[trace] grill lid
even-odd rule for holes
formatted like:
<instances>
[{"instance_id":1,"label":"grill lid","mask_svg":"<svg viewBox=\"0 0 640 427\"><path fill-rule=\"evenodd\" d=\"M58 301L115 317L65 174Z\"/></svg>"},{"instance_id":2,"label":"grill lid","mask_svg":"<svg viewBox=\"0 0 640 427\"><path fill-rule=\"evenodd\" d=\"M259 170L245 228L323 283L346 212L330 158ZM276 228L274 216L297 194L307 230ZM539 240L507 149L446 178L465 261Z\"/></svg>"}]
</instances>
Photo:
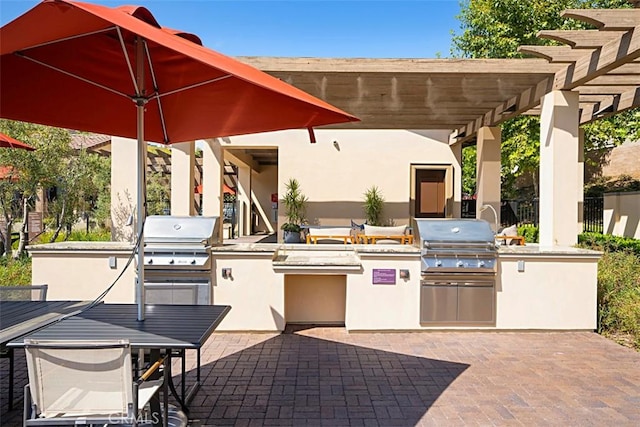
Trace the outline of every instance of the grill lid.
<instances>
[{"instance_id":1,"label":"grill lid","mask_svg":"<svg viewBox=\"0 0 640 427\"><path fill-rule=\"evenodd\" d=\"M170 216L155 215L147 217L144 227L144 239L146 244L155 245L162 245L166 247L175 245L180 246L191 245L197 247L209 246L219 242L219 217L185 216Z\"/></svg>"},{"instance_id":2,"label":"grill lid","mask_svg":"<svg viewBox=\"0 0 640 427\"><path fill-rule=\"evenodd\" d=\"M462 246L487 245L495 245L495 237L489 223L480 219L415 219L418 240L423 247L448 245Z\"/></svg>"}]
</instances>

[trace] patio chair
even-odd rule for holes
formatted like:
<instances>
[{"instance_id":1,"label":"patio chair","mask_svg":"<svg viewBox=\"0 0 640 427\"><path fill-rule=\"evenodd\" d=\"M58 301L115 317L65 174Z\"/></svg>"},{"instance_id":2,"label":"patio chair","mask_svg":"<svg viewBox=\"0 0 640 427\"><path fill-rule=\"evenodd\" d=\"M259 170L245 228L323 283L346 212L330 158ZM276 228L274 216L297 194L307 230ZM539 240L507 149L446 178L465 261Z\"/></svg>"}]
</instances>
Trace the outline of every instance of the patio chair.
<instances>
[{"instance_id":1,"label":"patio chair","mask_svg":"<svg viewBox=\"0 0 640 427\"><path fill-rule=\"evenodd\" d=\"M0 286L0 301L46 301L48 286L46 283L42 285L36 285Z\"/></svg>"},{"instance_id":2,"label":"patio chair","mask_svg":"<svg viewBox=\"0 0 640 427\"><path fill-rule=\"evenodd\" d=\"M45 301L48 287L47 283L42 285L7 286L0 286L0 301ZM14 352L12 348L8 348L3 343L0 347L0 358L9 358L9 379L8 402L8 408L10 411L13 407L14 383Z\"/></svg>"},{"instance_id":3,"label":"patio chair","mask_svg":"<svg viewBox=\"0 0 640 427\"><path fill-rule=\"evenodd\" d=\"M166 422L168 416L167 405L166 382L164 378L149 380L161 365L162 361L156 362L134 382L133 375L130 343L126 340L98 341L91 342L87 341L51 340L43 341L24 339L29 382L25 387L23 426L91 424L120 424L135 425L141 422L157 420L159 415L144 409L148 402L163 388L165 410L161 419ZM159 400L154 408L160 413Z\"/></svg>"}]
</instances>

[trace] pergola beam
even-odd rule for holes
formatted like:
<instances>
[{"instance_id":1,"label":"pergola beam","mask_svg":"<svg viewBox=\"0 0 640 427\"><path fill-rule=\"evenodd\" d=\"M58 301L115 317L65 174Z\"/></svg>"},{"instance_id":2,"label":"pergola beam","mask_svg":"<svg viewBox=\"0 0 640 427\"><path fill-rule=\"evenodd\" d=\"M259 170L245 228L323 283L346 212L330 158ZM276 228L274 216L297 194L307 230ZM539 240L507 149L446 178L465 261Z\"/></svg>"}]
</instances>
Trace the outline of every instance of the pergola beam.
<instances>
[{"instance_id":1,"label":"pergola beam","mask_svg":"<svg viewBox=\"0 0 640 427\"><path fill-rule=\"evenodd\" d=\"M640 20L640 9L568 9L561 13L562 17L570 18L582 21L592 25L598 29L607 31L612 30L614 31L627 30L634 28Z\"/></svg>"},{"instance_id":2,"label":"pergola beam","mask_svg":"<svg viewBox=\"0 0 640 427\"><path fill-rule=\"evenodd\" d=\"M568 45L575 49L596 49L601 47L608 42L620 39L627 32L619 31L610 31L604 32L597 30L542 30L537 33L539 38L543 38L557 41Z\"/></svg>"},{"instance_id":3,"label":"pergola beam","mask_svg":"<svg viewBox=\"0 0 640 427\"><path fill-rule=\"evenodd\" d=\"M585 84L597 77L603 75L616 68L639 57L640 55L640 26L636 26L634 29L624 33L620 36L610 40L592 54L582 58L575 63L556 73L556 77L554 85L554 89L559 90L569 90ZM621 34L618 32L613 32L610 34ZM610 33L600 32L602 34L608 34Z\"/></svg>"},{"instance_id":4,"label":"pergola beam","mask_svg":"<svg viewBox=\"0 0 640 427\"><path fill-rule=\"evenodd\" d=\"M518 47L518 52L543 58L552 63L572 63L593 52L593 50L585 49L575 50L568 46L556 46L534 45L523 45Z\"/></svg>"}]
</instances>

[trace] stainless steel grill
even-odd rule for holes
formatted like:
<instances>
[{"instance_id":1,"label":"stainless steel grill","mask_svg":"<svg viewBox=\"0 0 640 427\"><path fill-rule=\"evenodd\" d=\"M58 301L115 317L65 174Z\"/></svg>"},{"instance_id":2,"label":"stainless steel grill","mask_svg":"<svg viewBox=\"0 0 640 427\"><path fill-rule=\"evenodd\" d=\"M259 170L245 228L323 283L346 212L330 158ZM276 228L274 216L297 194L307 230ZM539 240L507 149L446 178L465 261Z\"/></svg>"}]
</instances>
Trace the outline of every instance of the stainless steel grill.
<instances>
[{"instance_id":1,"label":"stainless steel grill","mask_svg":"<svg viewBox=\"0 0 640 427\"><path fill-rule=\"evenodd\" d=\"M414 228L421 251L421 323L451 325L495 325L495 279L497 268L497 251L494 234L489 224L485 220L467 219L416 219Z\"/></svg>"},{"instance_id":2,"label":"stainless steel grill","mask_svg":"<svg viewBox=\"0 0 640 427\"><path fill-rule=\"evenodd\" d=\"M146 302L153 304L211 304L211 266L211 246L219 243L219 217L151 216L146 219L144 233L144 265Z\"/></svg>"},{"instance_id":3,"label":"stainless steel grill","mask_svg":"<svg viewBox=\"0 0 640 427\"><path fill-rule=\"evenodd\" d=\"M497 253L494 234L487 222L483 220L467 219L416 219L417 240L421 248L422 274L446 273L461 274L495 274Z\"/></svg>"}]
</instances>

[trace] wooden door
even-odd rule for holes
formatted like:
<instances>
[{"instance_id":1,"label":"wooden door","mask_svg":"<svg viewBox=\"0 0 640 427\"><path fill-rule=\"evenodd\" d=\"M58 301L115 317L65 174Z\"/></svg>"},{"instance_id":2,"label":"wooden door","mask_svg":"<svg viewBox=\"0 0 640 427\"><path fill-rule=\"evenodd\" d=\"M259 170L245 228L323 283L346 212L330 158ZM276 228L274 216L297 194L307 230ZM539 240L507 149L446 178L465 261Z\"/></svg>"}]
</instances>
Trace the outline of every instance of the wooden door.
<instances>
[{"instance_id":1,"label":"wooden door","mask_svg":"<svg viewBox=\"0 0 640 427\"><path fill-rule=\"evenodd\" d=\"M445 188L445 178L446 170L418 169L416 171L415 218L445 218L446 197Z\"/></svg>"}]
</instances>

